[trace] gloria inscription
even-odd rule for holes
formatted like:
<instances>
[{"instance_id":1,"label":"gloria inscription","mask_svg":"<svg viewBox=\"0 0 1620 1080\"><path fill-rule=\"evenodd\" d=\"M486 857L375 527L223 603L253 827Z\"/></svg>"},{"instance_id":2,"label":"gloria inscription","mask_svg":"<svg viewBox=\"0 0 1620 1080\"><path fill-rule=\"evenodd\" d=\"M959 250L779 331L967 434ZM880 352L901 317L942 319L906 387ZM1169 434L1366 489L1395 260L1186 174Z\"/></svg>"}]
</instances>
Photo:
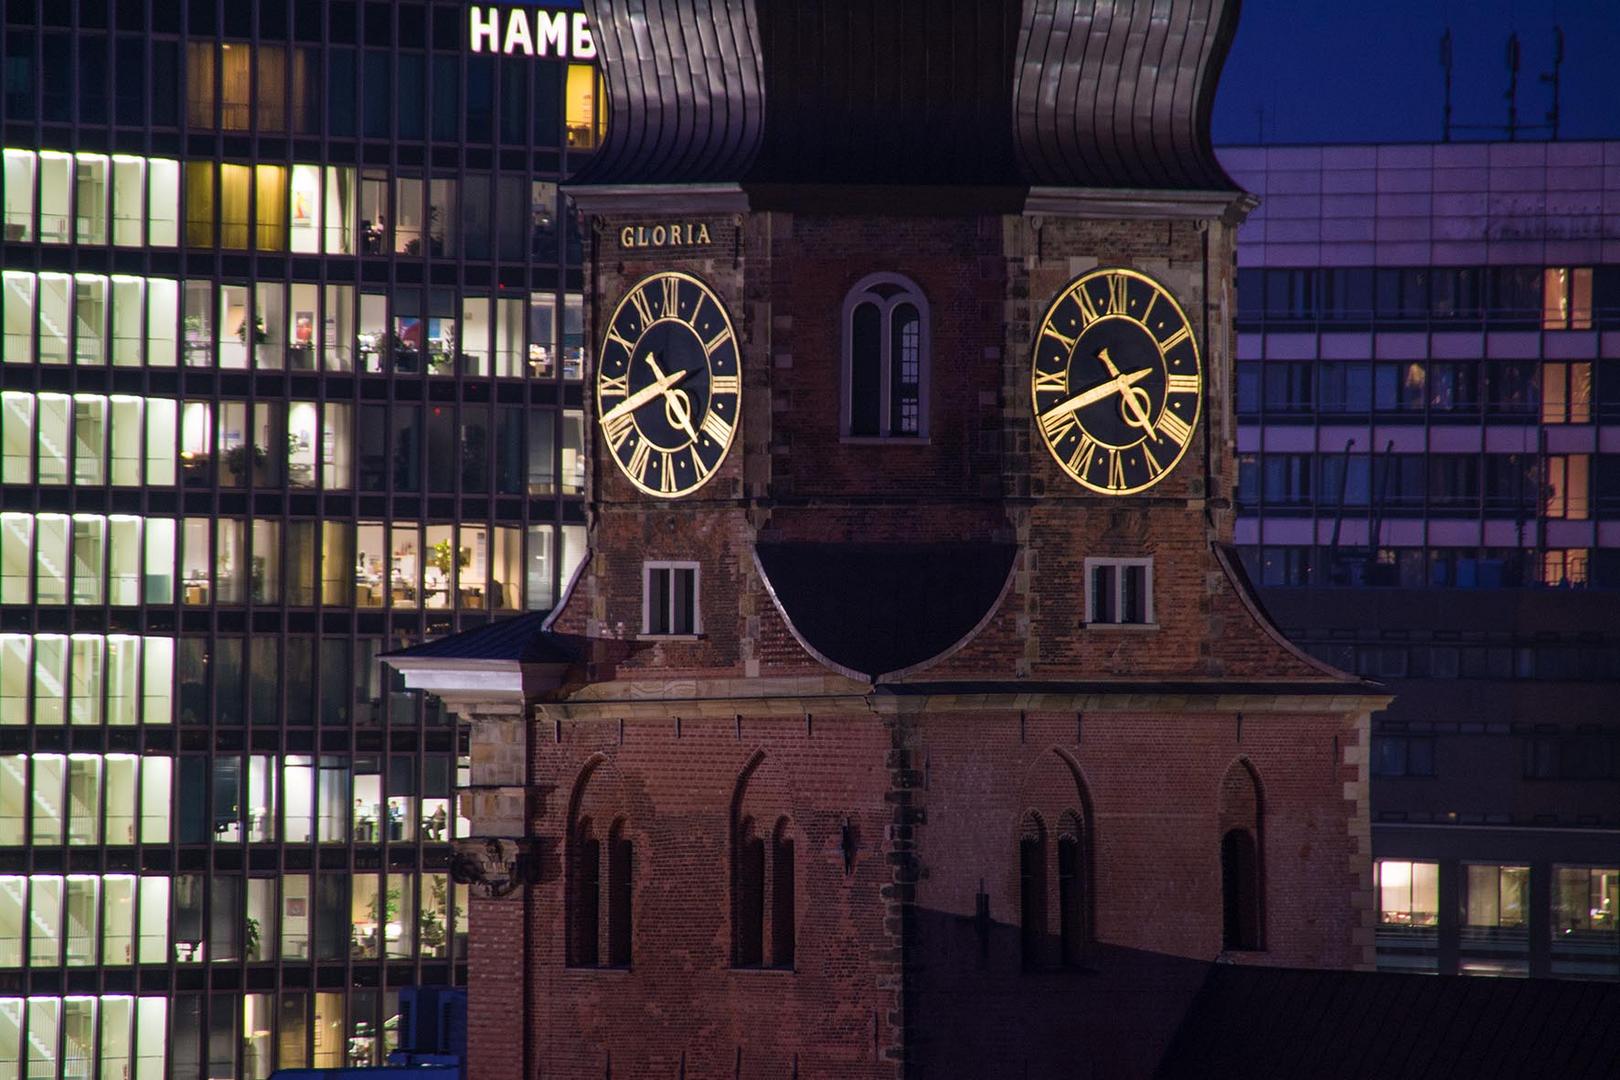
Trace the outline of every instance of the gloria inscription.
<instances>
[{"instance_id":1,"label":"gloria inscription","mask_svg":"<svg viewBox=\"0 0 1620 1080\"><path fill-rule=\"evenodd\" d=\"M704 246L712 243L711 234L707 224L674 222L654 225L624 226L619 233L620 247L626 249L657 248L684 246Z\"/></svg>"}]
</instances>

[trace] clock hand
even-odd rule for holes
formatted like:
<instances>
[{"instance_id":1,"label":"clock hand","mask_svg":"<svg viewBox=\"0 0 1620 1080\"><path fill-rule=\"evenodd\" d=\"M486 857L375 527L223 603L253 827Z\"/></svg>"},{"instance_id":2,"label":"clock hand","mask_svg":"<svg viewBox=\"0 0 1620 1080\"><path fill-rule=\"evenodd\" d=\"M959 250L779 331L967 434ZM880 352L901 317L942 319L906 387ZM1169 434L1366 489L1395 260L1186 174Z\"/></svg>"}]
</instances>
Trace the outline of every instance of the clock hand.
<instances>
[{"instance_id":1,"label":"clock hand","mask_svg":"<svg viewBox=\"0 0 1620 1080\"><path fill-rule=\"evenodd\" d=\"M653 363L654 370L659 375L655 381L632 394L602 416L601 423L606 424L620 416L634 411L644 404L665 393L672 386L686 377L689 372L682 370L676 370L664 376ZM650 355L648 363L652 363Z\"/></svg>"},{"instance_id":2,"label":"clock hand","mask_svg":"<svg viewBox=\"0 0 1620 1080\"><path fill-rule=\"evenodd\" d=\"M665 383L666 377L657 365L654 354L649 352L645 359L655 376L655 384L664 383L665 412L667 421L678 430L683 431L693 441L697 441L697 434L691 422L691 411L690 398L684 391L672 389L673 383ZM685 371L679 373L679 377L684 377Z\"/></svg>"},{"instance_id":3,"label":"clock hand","mask_svg":"<svg viewBox=\"0 0 1620 1080\"><path fill-rule=\"evenodd\" d=\"M1113 378L1078 394L1055 406L1042 415L1043 419L1083 408L1116 392L1123 393L1132 392L1146 395L1145 391L1136 390L1134 385L1149 374L1151 368L1144 368L1121 375L1117 375Z\"/></svg>"},{"instance_id":4,"label":"clock hand","mask_svg":"<svg viewBox=\"0 0 1620 1080\"><path fill-rule=\"evenodd\" d=\"M1120 406L1123 419L1131 426L1147 431L1151 431L1149 416L1152 403L1146 392L1129 384L1121 386L1121 397ZM1121 378L1119 371L1108 355L1107 348L1099 350L1098 356L1116 382Z\"/></svg>"}]
</instances>

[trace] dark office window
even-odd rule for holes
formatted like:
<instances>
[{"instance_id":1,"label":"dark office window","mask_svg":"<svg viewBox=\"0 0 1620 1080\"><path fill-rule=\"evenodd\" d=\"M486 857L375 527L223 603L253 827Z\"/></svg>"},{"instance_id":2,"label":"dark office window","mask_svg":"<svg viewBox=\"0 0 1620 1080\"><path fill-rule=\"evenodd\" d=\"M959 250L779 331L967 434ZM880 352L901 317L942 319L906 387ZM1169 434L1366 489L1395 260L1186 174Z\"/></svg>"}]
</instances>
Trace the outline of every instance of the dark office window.
<instances>
[{"instance_id":1,"label":"dark office window","mask_svg":"<svg viewBox=\"0 0 1620 1080\"><path fill-rule=\"evenodd\" d=\"M1434 752L1435 740L1431 736L1380 735L1373 737L1372 775L1384 777L1434 777Z\"/></svg>"},{"instance_id":2,"label":"dark office window","mask_svg":"<svg viewBox=\"0 0 1620 1080\"><path fill-rule=\"evenodd\" d=\"M501 69L500 141L505 144L524 144L527 134L527 118L528 91L526 79L527 69L535 65L507 61Z\"/></svg>"},{"instance_id":3,"label":"dark office window","mask_svg":"<svg viewBox=\"0 0 1620 1080\"><path fill-rule=\"evenodd\" d=\"M151 121L154 126L173 127L179 123L180 77L179 43L171 41L155 41L151 43L152 55L152 68Z\"/></svg>"},{"instance_id":4,"label":"dark office window","mask_svg":"<svg viewBox=\"0 0 1620 1080\"><path fill-rule=\"evenodd\" d=\"M471 143L489 143L492 137L494 64L493 59L487 56L469 56L467 63L466 142Z\"/></svg>"},{"instance_id":5,"label":"dark office window","mask_svg":"<svg viewBox=\"0 0 1620 1080\"><path fill-rule=\"evenodd\" d=\"M1324 362L1317 363L1319 409L1324 412L1366 412L1372 404L1372 364L1365 362Z\"/></svg>"},{"instance_id":6,"label":"dark office window","mask_svg":"<svg viewBox=\"0 0 1620 1080\"><path fill-rule=\"evenodd\" d=\"M1262 365L1264 380L1265 408L1269 412L1281 413L1294 412L1310 412L1313 399L1312 387L1314 371L1312 364L1297 362L1269 362Z\"/></svg>"},{"instance_id":7,"label":"dark office window","mask_svg":"<svg viewBox=\"0 0 1620 1080\"><path fill-rule=\"evenodd\" d=\"M1222 838L1221 855L1223 911L1223 949L1256 950L1260 943L1260 888L1258 858L1254 834L1249 829L1231 829Z\"/></svg>"},{"instance_id":8,"label":"dark office window","mask_svg":"<svg viewBox=\"0 0 1620 1080\"><path fill-rule=\"evenodd\" d=\"M1555 736L1535 736L1524 740L1524 777L1531 779L1557 779L1559 775L1560 753L1560 742Z\"/></svg>"},{"instance_id":9,"label":"dark office window","mask_svg":"<svg viewBox=\"0 0 1620 1080\"><path fill-rule=\"evenodd\" d=\"M210 712L207 676L208 666L207 639L192 637L182 637L176 643L175 664L178 693L177 716L181 725L207 725Z\"/></svg>"},{"instance_id":10,"label":"dark office window","mask_svg":"<svg viewBox=\"0 0 1620 1080\"><path fill-rule=\"evenodd\" d=\"M449 405L434 405L427 408L427 490L434 492L454 492L458 458L453 407Z\"/></svg>"},{"instance_id":11,"label":"dark office window","mask_svg":"<svg viewBox=\"0 0 1620 1080\"><path fill-rule=\"evenodd\" d=\"M497 411L497 426L495 444L495 489L498 494L523 494L525 480L525 460L523 452L524 410L518 406L498 406Z\"/></svg>"},{"instance_id":12,"label":"dark office window","mask_svg":"<svg viewBox=\"0 0 1620 1080\"><path fill-rule=\"evenodd\" d=\"M1236 364L1236 406L1239 416L1255 416L1261 411L1261 364L1253 361L1241 361Z\"/></svg>"},{"instance_id":13,"label":"dark office window","mask_svg":"<svg viewBox=\"0 0 1620 1080\"><path fill-rule=\"evenodd\" d=\"M1443 508L1470 509L1478 508L1480 497L1480 457L1473 454L1431 454L1429 458L1428 499L1432 506Z\"/></svg>"},{"instance_id":14,"label":"dark office window","mask_svg":"<svg viewBox=\"0 0 1620 1080\"><path fill-rule=\"evenodd\" d=\"M327 104L328 134L335 137L345 137L354 135L356 121L354 80L356 69L356 53L351 49L332 48L327 53ZM334 10L334 29L337 22L337 16Z\"/></svg>"},{"instance_id":15,"label":"dark office window","mask_svg":"<svg viewBox=\"0 0 1620 1080\"><path fill-rule=\"evenodd\" d=\"M147 70L144 39L120 35L116 44L116 65L117 69L115 111L116 122L122 125L143 125L146 119L146 98Z\"/></svg>"},{"instance_id":16,"label":"dark office window","mask_svg":"<svg viewBox=\"0 0 1620 1080\"><path fill-rule=\"evenodd\" d=\"M208 811L209 785L209 758L192 755L180 758L176 789L176 838L180 844L205 843L212 832ZM177 928L177 941L180 936Z\"/></svg>"},{"instance_id":17,"label":"dark office window","mask_svg":"<svg viewBox=\"0 0 1620 1080\"><path fill-rule=\"evenodd\" d=\"M1539 489L1539 465L1535 454L1486 454L1483 459L1483 484L1484 506L1487 511L1505 511L1517 514L1532 512L1537 505Z\"/></svg>"},{"instance_id":18,"label":"dark office window","mask_svg":"<svg viewBox=\"0 0 1620 1080\"><path fill-rule=\"evenodd\" d=\"M1259 581L1264 586L1295 586L1311 584L1312 552L1310 546L1266 546L1261 548Z\"/></svg>"},{"instance_id":19,"label":"dark office window","mask_svg":"<svg viewBox=\"0 0 1620 1080\"><path fill-rule=\"evenodd\" d=\"M1241 321L1259 320L1265 312L1264 293L1264 271L1257 269L1238 269L1236 276L1237 317Z\"/></svg>"},{"instance_id":20,"label":"dark office window","mask_svg":"<svg viewBox=\"0 0 1620 1080\"><path fill-rule=\"evenodd\" d=\"M326 637L320 640L321 725L326 726L346 726L350 721L350 682L352 677L350 641L345 638Z\"/></svg>"},{"instance_id":21,"label":"dark office window","mask_svg":"<svg viewBox=\"0 0 1620 1080\"><path fill-rule=\"evenodd\" d=\"M9 29L5 36L4 79L4 96L6 117L12 121L32 120L35 110L35 69L34 56L35 34L21 29Z\"/></svg>"},{"instance_id":22,"label":"dark office window","mask_svg":"<svg viewBox=\"0 0 1620 1080\"><path fill-rule=\"evenodd\" d=\"M1433 411L1477 413L1481 401L1480 392L1481 364L1477 361L1462 362L1433 362L1429 365L1428 376L1429 405Z\"/></svg>"},{"instance_id":23,"label":"dark office window","mask_svg":"<svg viewBox=\"0 0 1620 1080\"><path fill-rule=\"evenodd\" d=\"M214 671L215 689L215 722L222 726L241 726L244 718L243 642L241 638L222 638L216 640L211 660Z\"/></svg>"},{"instance_id":24,"label":"dark office window","mask_svg":"<svg viewBox=\"0 0 1620 1080\"><path fill-rule=\"evenodd\" d=\"M1349 507L1367 506L1369 499L1370 459L1367 454L1350 454L1337 453L1318 456L1320 483L1315 497L1319 505L1330 507L1344 506Z\"/></svg>"},{"instance_id":25,"label":"dark office window","mask_svg":"<svg viewBox=\"0 0 1620 1080\"><path fill-rule=\"evenodd\" d=\"M1436 268L1431 270L1430 312L1436 320L1476 321L1481 316L1481 271L1475 268Z\"/></svg>"},{"instance_id":26,"label":"dark office window","mask_svg":"<svg viewBox=\"0 0 1620 1080\"><path fill-rule=\"evenodd\" d=\"M523 177L501 175L496 177L497 206L495 219L502 224L496 234L498 245L497 256L500 260L517 262L523 260L529 241L521 226L528 216L530 209L528 185Z\"/></svg>"},{"instance_id":27,"label":"dark office window","mask_svg":"<svg viewBox=\"0 0 1620 1080\"><path fill-rule=\"evenodd\" d=\"M73 80L62 73L73 71L70 37L63 34L44 34L42 40L41 70L50 74L43 78L42 119L46 122L69 123L72 119L72 94Z\"/></svg>"},{"instance_id":28,"label":"dark office window","mask_svg":"<svg viewBox=\"0 0 1620 1080\"><path fill-rule=\"evenodd\" d=\"M79 119L82 124L100 125L108 122L109 109L107 80L108 72L108 38L103 35L80 35L79 40L80 58L79 67Z\"/></svg>"},{"instance_id":29,"label":"dark office window","mask_svg":"<svg viewBox=\"0 0 1620 1080\"><path fill-rule=\"evenodd\" d=\"M1371 318L1373 311L1373 270L1369 268L1343 268L1322 271L1325 277L1323 292L1323 318L1336 321L1365 322Z\"/></svg>"},{"instance_id":30,"label":"dark office window","mask_svg":"<svg viewBox=\"0 0 1620 1080\"><path fill-rule=\"evenodd\" d=\"M363 135L372 138L387 138L390 134L390 117L394 111L394 99L389 76L389 52L369 48L364 54L363 93L364 97Z\"/></svg>"},{"instance_id":31,"label":"dark office window","mask_svg":"<svg viewBox=\"0 0 1620 1080\"><path fill-rule=\"evenodd\" d=\"M464 179L462 196L463 206L462 226L464 255L469 259L488 259L490 255L491 210L490 177L485 174L467 174Z\"/></svg>"},{"instance_id":32,"label":"dark office window","mask_svg":"<svg viewBox=\"0 0 1620 1080\"><path fill-rule=\"evenodd\" d=\"M398 137L401 141L422 139L424 131L424 106L423 101L426 88L426 61L423 55L405 53L398 57L397 77L398 83L396 96Z\"/></svg>"},{"instance_id":33,"label":"dark office window","mask_svg":"<svg viewBox=\"0 0 1620 1080\"><path fill-rule=\"evenodd\" d=\"M258 635L249 639L250 718L253 725L274 726L278 721L279 690L285 673L280 661L280 638L268 635Z\"/></svg>"},{"instance_id":34,"label":"dark office window","mask_svg":"<svg viewBox=\"0 0 1620 1080\"><path fill-rule=\"evenodd\" d=\"M488 406L468 404L463 405L458 446L461 463L461 492L485 494L489 489L488 455L489 451Z\"/></svg>"},{"instance_id":35,"label":"dark office window","mask_svg":"<svg viewBox=\"0 0 1620 1080\"><path fill-rule=\"evenodd\" d=\"M1539 326L1542 309L1542 269L1538 267L1492 267L1485 270L1487 291L1486 300L1490 321L1499 324L1522 323Z\"/></svg>"},{"instance_id":36,"label":"dark office window","mask_svg":"<svg viewBox=\"0 0 1620 1080\"><path fill-rule=\"evenodd\" d=\"M396 406L391 411L393 430L393 444L392 457L393 485L396 492L416 492L421 490L422 422L420 406Z\"/></svg>"},{"instance_id":37,"label":"dark office window","mask_svg":"<svg viewBox=\"0 0 1620 1080\"><path fill-rule=\"evenodd\" d=\"M437 141L454 142L457 138L460 113L459 57L455 55L434 55L432 63L433 78L432 137Z\"/></svg>"},{"instance_id":38,"label":"dark office window","mask_svg":"<svg viewBox=\"0 0 1620 1080\"><path fill-rule=\"evenodd\" d=\"M1486 361L1482 364L1483 374L1483 395L1488 414L1536 414L1540 407L1540 364L1534 361Z\"/></svg>"},{"instance_id":39,"label":"dark office window","mask_svg":"<svg viewBox=\"0 0 1620 1080\"><path fill-rule=\"evenodd\" d=\"M355 450L358 463L358 491L382 492L386 489L389 472L387 446L389 427L387 405L360 405Z\"/></svg>"},{"instance_id":40,"label":"dark office window","mask_svg":"<svg viewBox=\"0 0 1620 1080\"><path fill-rule=\"evenodd\" d=\"M1259 455L1252 453L1238 454L1238 480L1236 498L1240 507L1244 509L1252 509L1260 506L1260 480Z\"/></svg>"},{"instance_id":41,"label":"dark office window","mask_svg":"<svg viewBox=\"0 0 1620 1080\"><path fill-rule=\"evenodd\" d=\"M1274 506L1307 505L1311 502L1312 494L1311 486L1313 457L1308 454L1271 453L1264 455L1262 467L1265 504Z\"/></svg>"},{"instance_id":42,"label":"dark office window","mask_svg":"<svg viewBox=\"0 0 1620 1080\"><path fill-rule=\"evenodd\" d=\"M562 114L562 82L564 65L545 62L535 64L534 79L534 103L531 112L534 144L540 147L556 147L561 144Z\"/></svg>"}]
</instances>

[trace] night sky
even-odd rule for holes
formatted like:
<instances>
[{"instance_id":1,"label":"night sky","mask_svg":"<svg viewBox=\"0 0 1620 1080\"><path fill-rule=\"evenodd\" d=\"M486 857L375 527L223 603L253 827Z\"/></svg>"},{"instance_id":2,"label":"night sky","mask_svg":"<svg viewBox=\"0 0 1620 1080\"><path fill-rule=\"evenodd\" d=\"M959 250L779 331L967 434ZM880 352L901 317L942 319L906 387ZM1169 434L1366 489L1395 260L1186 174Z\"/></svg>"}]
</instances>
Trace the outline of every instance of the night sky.
<instances>
[{"instance_id":1,"label":"night sky","mask_svg":"<svg viewBox=\"0 0 1620 1080\"><path fill-rule=\"evenodd\" d=\"M1217 144L1438 141L1441 134L1443 86L1439 41L1448 24L1452 30L1454 140L1506 139L1507 37L1516 30L1520 37L1519 123L1544 124L1551 105L1551 88L1538 77L1552 68L1555 24L1564 27L1561 139L1620 138L1620 0L1243 0L1239 29L1216 102L1214 133ZM1520 139L1546 139L1549 132L1526 130ZM1498 130L1462 130L1461 125L1488 125Z\"/></svg>"}]
</instances>

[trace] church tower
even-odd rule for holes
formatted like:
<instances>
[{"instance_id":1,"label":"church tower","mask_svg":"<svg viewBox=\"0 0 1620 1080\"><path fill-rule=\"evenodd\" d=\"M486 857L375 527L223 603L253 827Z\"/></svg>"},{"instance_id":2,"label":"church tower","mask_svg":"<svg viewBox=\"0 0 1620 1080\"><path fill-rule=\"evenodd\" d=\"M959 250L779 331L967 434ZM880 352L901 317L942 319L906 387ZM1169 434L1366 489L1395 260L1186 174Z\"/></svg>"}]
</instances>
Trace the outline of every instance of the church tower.
<instances>
[{"instance_id":1,"label":"church tower","mask_svg":"<svg viewBox=\"0 0 1620 1080\"><path fill-rule=\"evenodd\" d=\"M1372 927L1367 778L1368 715L1387 702L1375 687L1306 657L1271 626L1232 551L1234 230L1251 203L1216 164L1207 127L1218 74L1235 28L1237 0L599 1L587 4L612 107L607 143L570 190L587 224L589 554L545 627L521 619L395 655L410 684L437 692L472 726L472 784L460 797L474 828L455 870L472 884L471 1076L504 1080L592 1077L1114 1077L1150 1075L1212 961L1296 967L1370 967Z\"/></svg>"}]
</instances>

